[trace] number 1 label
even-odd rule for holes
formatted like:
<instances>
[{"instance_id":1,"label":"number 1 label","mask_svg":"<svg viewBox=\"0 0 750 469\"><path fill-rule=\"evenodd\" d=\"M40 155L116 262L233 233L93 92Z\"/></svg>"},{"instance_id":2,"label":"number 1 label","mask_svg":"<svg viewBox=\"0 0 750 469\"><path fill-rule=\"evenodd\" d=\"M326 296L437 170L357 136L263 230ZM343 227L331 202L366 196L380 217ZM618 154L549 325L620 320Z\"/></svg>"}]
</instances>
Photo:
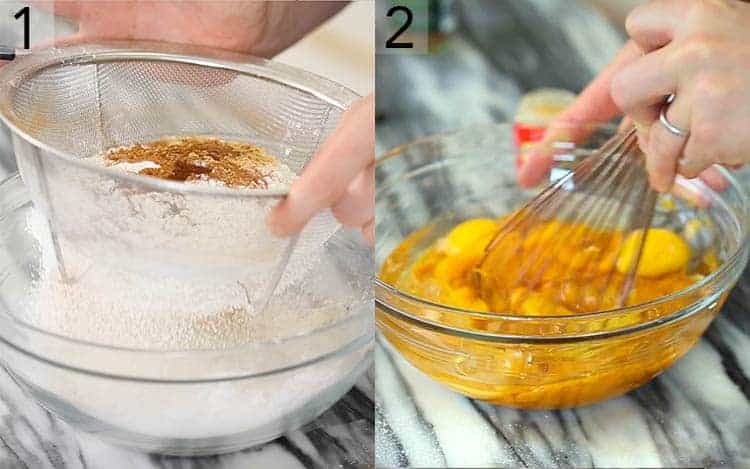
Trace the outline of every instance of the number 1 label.
<instances>
[{"instance_id":1,"label":"number 1 label","mask_svg":"<svg viewBox=\"0 0 750 469\"><path fill-rule=\"evenodd\" d=\"M27 5L14 14L14 18L18 20L23 17L24 23L24 42L23 49L30 49L30 9Z\"/></svg>"}]
</instances>

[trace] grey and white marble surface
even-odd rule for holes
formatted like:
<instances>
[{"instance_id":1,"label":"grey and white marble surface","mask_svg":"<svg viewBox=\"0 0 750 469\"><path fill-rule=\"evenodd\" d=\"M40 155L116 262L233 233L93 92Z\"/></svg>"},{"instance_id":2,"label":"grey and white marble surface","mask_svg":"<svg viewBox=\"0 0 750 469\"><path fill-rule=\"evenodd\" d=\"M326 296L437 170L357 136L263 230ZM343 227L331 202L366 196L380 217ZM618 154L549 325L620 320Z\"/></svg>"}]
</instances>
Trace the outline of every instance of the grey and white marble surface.
<instances>
[{"instance_id":1,"label":"grey and white marble surface","mask_svg":"<svg viewBox=\"0 0 750 469\"><path fill-rule=\"evenodd\" d=\"M185 458L142 453L106 443L93 436L78 431L48 412L31 398L10 376L4 369L0 369L0 469L207 469L222 469L271 468L278 469L319 468L364 468L373 465L373 371L366 373L349 393L317 419L303 428L264 445L243 451L217 456Z\"/></svg>"},{"instance_id":2,"label":"grey and white marble surface","mask_svg":"<svg viewBox=\"0 0 750 469\"><path fill-rule=\"evenodd\" d=\"M620 398L573 410L529 412L499 407L468 399L451 391L418 372L381 338L376 351L376 464L380 467L711 467L750 468L750 271L746 271L715 322L697 346L671 369L647 385ZM379 152L435 132L483 123L512 119L519 97L528 90L546 85L579 91L613 55L624 40L622 33L602 16L570 0L458 1L459 30L432 55L379 55L377 66L378 113L377 138Z\"/></svg>"}]
</instances>

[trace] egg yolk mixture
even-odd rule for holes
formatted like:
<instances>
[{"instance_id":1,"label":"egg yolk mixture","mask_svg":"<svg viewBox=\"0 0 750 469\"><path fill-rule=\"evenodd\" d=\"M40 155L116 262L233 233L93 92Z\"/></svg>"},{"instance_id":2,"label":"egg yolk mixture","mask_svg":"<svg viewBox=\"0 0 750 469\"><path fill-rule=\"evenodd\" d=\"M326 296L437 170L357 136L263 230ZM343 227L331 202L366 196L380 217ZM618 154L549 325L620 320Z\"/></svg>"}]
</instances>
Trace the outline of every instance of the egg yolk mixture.
<instances>
[{"instance_id":1,"label":"egg yolk mixture","mask_svg":"<svg viewBox=\"0 0 750 469\"><path fill-rule=\"evenodd\" d=\"M626 305L640 304L669 294L691 285L718 266L715 256L707 255L696 269L687 269L692 255L689 244L679 235L667 229L653 227L647 231L644 242L641 229L626 236L621 231L596 229L585 226L555 221L540 223L527 230L504 230L485 258L485 250L501 228L503 220L480 218L467 220L455 227L445 236L426 248L410 266L405 258L410 244L408 238L402 245L408 249L396 249L381 268L381 279L404 291L424 299L449 306L473 311L532 316L568 315L613 309L621 305L620 293L643 241L643 246L630 293L624 301Z\"/></svg>"},{"instance_id":2,"label":"egg yolk mixture","mask_svg":"<svg viewBox=\"0 0 750 469\"><path fill-rule=\"evenodd\" d=\"M470 331L534 335L547 337L566 332L614 330L662 317L698 300L701 290L654 307L635 308L622 315L577 319L576 315L615 308L623 301L632 306L684 289L719 267L719 261L711 249L696 253L676 231L652 227L646 233L596 229L584 225L550 221L520 230L503 228L504 219L469 219L435 240L436 222L409 235L388 257L381 268L380 278L399 290L434 303L490 314L472 315L437 309L428 304L417 304L397 298L385 298L383 304L433 322ZM699 339L727 295L684 320L621 335L592 340L548 342L492 340L482 336L470 337L425 327L379 308L375 312L379 329L394 347L420 370L459 393L496 404L528 409L552 409L585 405L627 392L651 380L684 354ZM632 268L636 270L629 296L621 299L622 285ZM508 321L491 313L533 317L528 321ZM633 265L642 242L642 249L637 268ZM682 233L689 236L687 223Z\"/></svg>"}]
</instances>

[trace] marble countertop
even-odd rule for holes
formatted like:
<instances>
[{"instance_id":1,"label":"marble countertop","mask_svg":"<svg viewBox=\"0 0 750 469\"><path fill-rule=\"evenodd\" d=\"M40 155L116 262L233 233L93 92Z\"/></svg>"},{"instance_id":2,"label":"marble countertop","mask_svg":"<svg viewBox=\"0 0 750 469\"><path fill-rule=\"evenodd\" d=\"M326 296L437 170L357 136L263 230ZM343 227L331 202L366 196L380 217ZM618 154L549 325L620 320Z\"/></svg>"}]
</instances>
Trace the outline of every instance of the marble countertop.
<instances>
[{"instance_id":1,"label":"marble countertop","mask_svg":"<svg viewBox=\"0 0 750 469\"><path fill-rule=\"evenodd\" d=\"M354 388L337 403L318 418L303 428L264 445L243 451L217 456L186 458L141 453L106 443L93 436L78 431L48 412L21 389L4 369L0 369L0 468L5 469L169 469L223 469L268 468L280 469L369 467L373 459L373 410L372 395L373 385L372 370L365 374Z\"/></svg>"},{"instance_id":2,"label":"marble countertop","mask_svg":"<svg viewBox=\"0 0 750 469\"><path fill-rule=\"evenodd\" d=\"M750 271L746 271L707 334L687 356L653 382L620 398L573 410L528 412L499 407L466 398L432 381L405 361L381 338L376 351L376 462L379 467L715 467L750 468ZM377 65L378 111L377 141L379 153L389 148L432 133L482 123L512 119L520 95L539 86L554 86L579 91L607 61L624 41L622 34L600 15L566 0L486 1L460 1L460 29L433 56L381 55Z\"/></svg>"}]
</instances>

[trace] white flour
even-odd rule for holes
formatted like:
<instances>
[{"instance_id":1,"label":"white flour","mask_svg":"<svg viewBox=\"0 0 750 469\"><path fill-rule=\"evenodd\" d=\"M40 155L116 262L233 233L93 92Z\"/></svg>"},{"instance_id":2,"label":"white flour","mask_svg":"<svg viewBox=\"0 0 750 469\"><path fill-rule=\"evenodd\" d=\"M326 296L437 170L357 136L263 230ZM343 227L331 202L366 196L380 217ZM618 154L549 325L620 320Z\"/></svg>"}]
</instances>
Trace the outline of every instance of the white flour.
<instances>
[{"instance_id":1,"label":"white flour","mask_svg":"<svg viewBox=\"0 0 750 469\"><path fill-rule=\"evenodd\" d=\"M240 300L254 307L261 304L289 255L293 240L277 238L266 228L266 217L282 197L247 194L241 187L229 194L215 195L199 192L177 192L158 189L69 165L61 167L55 178L49 178L47 191L52 197L41 194L32 199L48 202L46 209L61 245L65 272L74 279L92 269L110 268L113 272L126 271L136 274L133 281L153 282L152 276L162 284L158 299L147 296L130 299L132 306L149 311L160 310L155 300L170 304L190 301L188 292L192 289L221 298L230 309ZM307 251L309 258L339 226L329 213L312 220L294 251ZM288 167L278 162L277 168L267 174L273 184L290 185L295 176ZM145 163L116 165L114 171L134 172L149 164ZM219 181L197 180L184 185L220 185ZM87 159L92 164L105 165L103 156Z\"/></svg>"},{"instance_id":2,"label":"white flour","mask_svg":"<svg viewBox=\"0 0 750 469\"><path fill-rule=\"evenodd\" d=\"M224 349L251 342L277 341L328 325L346 316L346 292L339 298L325 298L325 285L313 283L324 276L334 285L341 282L338 275L322 257L321 249L306 253L308 262L316 263L317 275L309 274L310 266L300 265L300 255L293 258L266 309L257 311L248 304L245 288L238 283L206 282L204 278L194 279L115 268L107 264L92 262L86 257L77 255L61 240L68 272L78 266L86 266L74 273L75 281L65 281L61 276L51 240L46 231L46 220L36 211L31 211L28 222L29 230L41 243L44 270L37 283L36 294L26 309L27 319L43 329L69 337L105 345L151 350ZM306 275L311 276L305 281L299 280Z\"/></svg>"},{"instance_id":3,"label":"white flour","mask_svg":"<svg viewBox=\"0 0 750 469\"><path fill-rule=\"evenodd\" d=\"M149 377L168 381L186 373L196 377L251 373L258 370L272 370L315 357L326 347L336 350L368 329L334 328L312 342L300 343L297 338L354 314L371 313L371 304L324 254L322 246L337 224L326 214L306 228L266 309L258 306L274 269L283 259L289 242L274 239L265 231L264 218L277 199L247 198L218 198L136 189L123 183L71 167L65 192L54 189L57 219L54 223L67 277L61 276L46 217L34 209L28 214L28 231L39 241L43 268L28 298L21 319L48 332L99 344L152 351L205 350L191 353L188 364L157 360L157 367L145 357L94 352L85 356L60 348L53 360L103 373L137 368L140 358L151 365ZM369 346L286 372L241 380L190 384L165 384L103 378L77 373L11 354L6 359L22 378L97 421L123 431L151 437L200 439L252 432L261 440L286 430L290 417L322 410L348 388L366 362ZM78 218L60 216L60 209L78 210Z\"/></svg>"}]
</instances>

